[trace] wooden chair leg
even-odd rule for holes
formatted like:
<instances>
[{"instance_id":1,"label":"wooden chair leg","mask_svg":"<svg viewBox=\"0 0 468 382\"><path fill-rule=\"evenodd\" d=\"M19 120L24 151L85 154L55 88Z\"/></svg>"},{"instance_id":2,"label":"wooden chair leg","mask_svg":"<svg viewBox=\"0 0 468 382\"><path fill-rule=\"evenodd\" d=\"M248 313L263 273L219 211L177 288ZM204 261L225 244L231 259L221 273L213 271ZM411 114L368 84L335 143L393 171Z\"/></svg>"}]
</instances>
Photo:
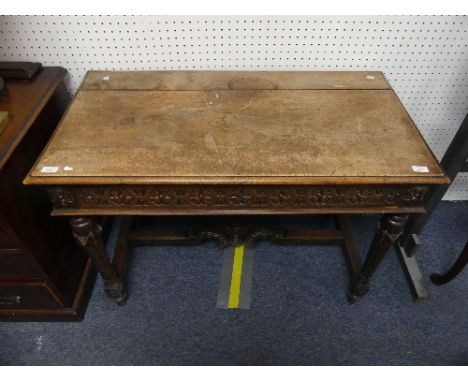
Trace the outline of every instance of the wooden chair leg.
<instances>
[{"instance_id":1,"label":"wooden chair leg","mask_svg":"<svg viewBox=\"0 0 468 382\"><path fill-rule=\"evenodd\" d=\"M445 274L441 274L435 273L430 276L431 281L436 285L441 285L445 284L449 282L453 279L461 272L468 262L468 242L467 242L461 253L456 261L452 266Z\"/></svg>"}]
</instances>

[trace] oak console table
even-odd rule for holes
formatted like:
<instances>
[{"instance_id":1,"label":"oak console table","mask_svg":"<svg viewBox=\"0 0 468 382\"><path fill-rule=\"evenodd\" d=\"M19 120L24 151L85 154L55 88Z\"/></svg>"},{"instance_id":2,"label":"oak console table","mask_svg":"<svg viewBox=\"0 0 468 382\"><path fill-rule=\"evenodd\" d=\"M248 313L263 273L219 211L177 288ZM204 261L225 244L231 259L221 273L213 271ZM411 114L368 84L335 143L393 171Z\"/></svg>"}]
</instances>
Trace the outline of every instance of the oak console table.
<instances>
[{"instance_id":1,"label":"oak console table","mask_svg":"<svg viewBox=\"0 0 468 382\"><path fill-rule=\"evenodd\" d=\"M211 225L195 227L185 232L186 240L216 239L224 245L261 239L293 241L342 239L350 265L351 280L349 292L350 301L354 302L368 292L370 278L389 249L401 233L409 214L424 212L423 199L429 186L449 181L381 72L113 72L93 71L88 73L72 104L47 147L25 180L26 184L47 187L54 206L53 215L70 217L73 233L79 244L86 248L104 280L106 293L121 304L127 296L122 278L128 238L139 239L131 230L129 216L212 216ZM341 232L285 232L249 223L259 216L310 215L335 214ZM362 213L384 214L362 266L350 236L350 228L343 216ZM113 261L107 259L95 217L105 215L126 215ZM184 235L161 234L159 239L178 240ZM159 235L153 233L145 238L157 240Z\"/></svg>"}]
</instances>

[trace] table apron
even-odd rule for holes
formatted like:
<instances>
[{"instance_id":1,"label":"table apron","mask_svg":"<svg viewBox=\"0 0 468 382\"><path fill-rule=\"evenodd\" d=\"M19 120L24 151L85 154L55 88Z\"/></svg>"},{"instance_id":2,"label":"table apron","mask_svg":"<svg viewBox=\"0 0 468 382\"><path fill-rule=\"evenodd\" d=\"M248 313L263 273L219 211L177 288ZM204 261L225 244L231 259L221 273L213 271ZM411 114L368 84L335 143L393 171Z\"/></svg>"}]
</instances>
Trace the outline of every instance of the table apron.
<instances>
[{"instance_id":1,"label":"table apron","mask_svg":"<svg viewBox=\"0 0 468 382\"><path fill-rule=\"evenodd\" d=\"M424 213L423 201L429 186L423 185L387 185L380 185L248 185L116 185L82 186L72 185L47 187L54 208L52 214L68 216L87 215L232 215L323 214L398 213Z\"/></svg>"}]
</instances>

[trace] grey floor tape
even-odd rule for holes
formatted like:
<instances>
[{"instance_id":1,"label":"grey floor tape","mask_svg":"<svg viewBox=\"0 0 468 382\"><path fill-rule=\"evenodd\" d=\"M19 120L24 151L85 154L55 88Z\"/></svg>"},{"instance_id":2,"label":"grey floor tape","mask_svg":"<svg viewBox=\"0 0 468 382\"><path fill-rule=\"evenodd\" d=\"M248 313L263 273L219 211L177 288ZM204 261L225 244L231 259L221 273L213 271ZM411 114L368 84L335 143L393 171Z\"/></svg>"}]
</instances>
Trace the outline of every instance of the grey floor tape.
<instances>
[{"instance_id":1,"label":"grey floor tape","mask_svg":"<svg viewBox=\"0 0 468 382\"><path fill-rule=\"evenodd\" d=\"M234 247L229 247L224 250L222 267L221 271L220 280L218 291L217 304L217 308L222 308L227 309L228 307L229 296L231 279L232 269L234 257Z\"/></svg>"},{"instance_id":2,"label":"grey floor tape","mask_svg":"<svg viewBox=\"0 0 468 382\"><path fill-rule=\"evenodd\" d=\"M235 247L230 247L225 249L223 256L223 263L221 271L216 308L228 309L229 297L231 283L232 269L233 266ZM250 309L251 303L252 284L253 266L253 259L254 251L252 248L244 247L244 252L242 268L242 276L240 288L239 305L238 309Z\"/></svg>"},{"instance_id":3,"label":"grey floor tape","mask_svg":"<svg viewBox=\"0 0 468 382\"><path fill-rule=\"evenodd\" d=\"M254 252L252 248L245 247L244 252L243 266L242 275L242 280L241 285L240 292L239 309L250 309L251 303L252 285L253 263L253 256Z\"/></svg>"}]
</instances>

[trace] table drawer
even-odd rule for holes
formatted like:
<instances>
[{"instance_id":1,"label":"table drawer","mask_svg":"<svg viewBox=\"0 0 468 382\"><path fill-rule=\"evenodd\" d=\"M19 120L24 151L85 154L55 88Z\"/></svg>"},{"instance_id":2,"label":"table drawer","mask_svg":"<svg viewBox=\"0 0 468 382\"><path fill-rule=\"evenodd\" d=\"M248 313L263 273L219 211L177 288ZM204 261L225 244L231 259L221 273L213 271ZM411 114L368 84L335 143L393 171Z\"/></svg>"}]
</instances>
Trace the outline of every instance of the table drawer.
<instances>
[{"instance_id":1,"label":"table drawer","mask_svg":"<svg viewBox=\"0 0 468 382\"><path fill-rule=\"evenodd\" d=\"M0 310L18 309L35 309L39 308L46 309L53 309L60 308L61 304L57 301L47 287L45 282L40 280L28 280L10 281L0 280Z\"/></svg>"}]
</instances>

